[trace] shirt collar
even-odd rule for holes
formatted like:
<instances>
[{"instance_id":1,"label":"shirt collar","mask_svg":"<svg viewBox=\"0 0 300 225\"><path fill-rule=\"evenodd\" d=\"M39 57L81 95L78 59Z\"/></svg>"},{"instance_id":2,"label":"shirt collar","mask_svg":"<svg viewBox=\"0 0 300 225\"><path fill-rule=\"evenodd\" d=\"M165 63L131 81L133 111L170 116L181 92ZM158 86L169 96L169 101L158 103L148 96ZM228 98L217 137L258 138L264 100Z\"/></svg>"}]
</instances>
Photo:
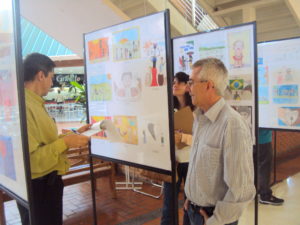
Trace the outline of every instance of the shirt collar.
<instances>
[{"instance_id":1,"label":"shirt collar","mask_svg":"<svg viewBox=\"0 0 300 225\"><path fill-rule=\"evenodd\" d=\"M43 98L32 91L26 88L25 89L25 97L28 98L29 98L37 103L37 104L44 105L45 100Z\"/></svg>"},{"instance_id":2,"label":"shirt collar","mask_svg":"<svg viewBox=\"0 0 300 225\"><path fill-rule=\"evenodd\" d=\"M215 121L217 118L220 112L224 106L225 105L225 101L224 98L222 98L218 100L214 105L209 108L209 109L205 114L204 112L204 116L206 116L211 122L215 122Z\"/></svg>"}]
</instances>

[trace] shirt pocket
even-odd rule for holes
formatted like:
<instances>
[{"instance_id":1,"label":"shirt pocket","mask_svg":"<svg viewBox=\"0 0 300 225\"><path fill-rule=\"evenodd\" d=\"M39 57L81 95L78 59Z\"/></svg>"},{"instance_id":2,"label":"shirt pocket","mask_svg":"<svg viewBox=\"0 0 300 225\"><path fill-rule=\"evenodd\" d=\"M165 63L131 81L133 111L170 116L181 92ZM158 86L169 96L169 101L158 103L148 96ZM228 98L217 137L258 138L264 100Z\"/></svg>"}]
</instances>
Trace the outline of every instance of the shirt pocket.
<instances>
[{"instance_id":1,"label":"shirt pocket","mask_svg":"<svg viewBox=\"0 0 300 225\"><path fill-rule=\"evenodd\" d=\"M222 164L221 157L221 148L218 148L210 146L205 144L201 148L201 153L202 163L206 166L204 166L208 176L209 176L218 172L218 169L222 167L221 162Z\"/></svg>"}]
</instances>

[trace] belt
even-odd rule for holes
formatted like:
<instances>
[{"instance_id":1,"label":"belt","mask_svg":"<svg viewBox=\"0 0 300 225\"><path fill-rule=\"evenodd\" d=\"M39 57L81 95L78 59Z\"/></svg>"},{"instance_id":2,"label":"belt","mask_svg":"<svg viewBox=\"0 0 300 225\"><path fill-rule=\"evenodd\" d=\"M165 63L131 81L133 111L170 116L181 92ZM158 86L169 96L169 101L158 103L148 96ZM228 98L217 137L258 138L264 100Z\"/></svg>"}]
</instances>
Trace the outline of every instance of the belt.
<instances>
[{"instance_id":1,"label":"belt","mask_svg":"<svg viewBox=\"0 0 300 225\"><path fill-rule=\"evenodd\" d=\"M55 181L55 179L60 175L57 175L57 171L54 171L44 176L37 178L36 178L32 180L39 181L47 181L48 186L49 185L52 185Z\"/></svg>"},{"instance_id":2,"label":"belt","mask_svg":"<svg viewBox=\"0 0 300 225\"><path fill-rule=\"evenodd\" d=\"M213 214L215 207L216 206L200 206L192 202L190 202L190 206L193 211L198 212L199 212L200 209L204 210L207 214L209 216L213 215Z\"/></svg>"}]
</instances>

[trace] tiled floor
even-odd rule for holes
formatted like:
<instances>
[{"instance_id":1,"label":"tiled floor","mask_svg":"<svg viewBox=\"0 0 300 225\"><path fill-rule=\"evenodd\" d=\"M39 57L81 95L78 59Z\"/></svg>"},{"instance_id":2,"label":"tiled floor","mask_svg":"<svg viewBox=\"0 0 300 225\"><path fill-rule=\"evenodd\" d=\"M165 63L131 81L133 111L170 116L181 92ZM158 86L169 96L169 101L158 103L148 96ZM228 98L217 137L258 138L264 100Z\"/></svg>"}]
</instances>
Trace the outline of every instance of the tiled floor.
<instances>
[{"instance_id":1,"label":"tiled floor","mask_svg":"<svg viewBox=\"0 0 300 225\"><path fill-rule=\"evenodd\" d=\"M117 199L112 199L112 194L109 187L109 178L100 178L97 182L98 190L96 194L97 202L97 217L99 225L136 225L140 224L149 225L160 225L160 208L162 204L162 200L153 198L128 190L117 190ZM300 172L300 157L277 165L277 180L285 180L274 186L274 193L279 197L284 197L286 201L285 205L280 207L259 205L259 221L261 225L281 225L283 221L291 220L282 224L295 225L300 225L299 207L300 197L300 175L287 179L286 178ZM92 209L91 190L89 181L84 183L67 186L64 190L64 225L89 225L93 224L92 219ZM15 201L5 202L5 209L7 225L19 225L20 221L18 212ZM252 225L254 216L254 207L252 203L245 211L240 221L239 225ZM148 192L159 194L158 188L152 186L144 183L143 188ZM61 124L58 128L73 127L81 126L77 123L71 124ZM179 209L179 224L182 224L182 209ZM125 178L118 177L119 182ZM182 201L182 192L179 197ZM276 217L272 216L276 213ZM272 222L269 218L273 218ZM299 218L297 221L295 218Z\"/></svg>"},{"instance_id":2,"label":"tiled floor","mask_svg":"<svg viewBox=\"0 0 300 225\"><path fill-rule=\"evenodd\" d=\"M145 214L152 216L152 220L145 222L141 222L140 224L150 225L158 225L160 221L159 216L159 209L161 206L161 199L155 199L136 193L131 190L117 190L118 199L112 199L112 195L109 186L109 182L108 178L100 178L97 182L98 188L97 195L97 210L98 224L105 225L111 225L120 224L124 225L133 224L139 224L134 222L134 218L138 218ZM92 224L92 205L90 183L87 182L66 187L64 191L64 225L88 225ZM259 219L262 225L277 225L278 221L283 221L274 218L271 224L270 220L263 219L273 213L281 215L282 220L287 217L291 219L291 215L298 217L298 213L299 207L295 207L300 201L300 194L298 193L300 189L300 174L286 180L278 184L273 187L275 194L286 199L286 203L280 207L260 205L259 208L260 212ZM300 171L300 158L299 158L278 165L278 170L277 177L280 179L286 179L286 177ZM16 225L20 224L18 212L14 201L5 203L7 222L8 225ZM247 209L240 221L240 225L248 225L253 224L253 203ZM159 189L145 183L144 188L146 191L158 194ZM291 225L300 225L298 221L294 223L284 223ZM180 217L182 217L182 209L179 209ZM124 177L118 177L120 181ZM180 199L183 199L181 194Z\"/></svg>"}]
</instances>

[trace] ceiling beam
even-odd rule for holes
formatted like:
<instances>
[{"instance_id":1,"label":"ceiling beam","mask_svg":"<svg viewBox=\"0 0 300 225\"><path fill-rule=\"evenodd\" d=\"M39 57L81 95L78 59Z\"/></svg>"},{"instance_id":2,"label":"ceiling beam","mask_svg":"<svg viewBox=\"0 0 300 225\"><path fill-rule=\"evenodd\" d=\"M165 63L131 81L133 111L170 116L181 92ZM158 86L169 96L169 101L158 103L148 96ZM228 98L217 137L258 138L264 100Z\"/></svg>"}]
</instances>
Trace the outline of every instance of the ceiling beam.
<instances>
[{"instance_id":1,"label":"ceiling beam","mask_svg":"<svg viewBox=\"0 0 300 225\"><path fill-rule=\"evenodd\" d=\"M182 15L169 1L165 1L163 4L161 0L147 0L148 3L157 11L161 11L166 9L167 7L170 11L170 22L172 26L176 27L178 31L182 34L189 34L197 32L197 29L192 26Z\"/></svg>"},{"instance_id":2,"label":"ceiling beam","mask_svg":"<svg viewBox=\"0 0 300 225\"><path fill-rule=\"evenodd\" d=\"M256 9L253 7L249 8L243 8L243 14L242 12L243 18L243 23L251 22L256 21Z\"/></svg>"},{"instance_id":3,"label":"ceiling beam","mask_svg":"<svg viewBox=\"0 0 300 225\"><path fill-rule=\"evenodd\" d=\"M248 3L242 4L237 6L224 9L219 10L212 13L212 16L224 16L229 14L234 13L237 11L242 10L246 8L257 8L262 7L266 5L280 2L280 0L259 0Z\"/></svg>"},{"instance_id":4,"label":"ceiling beam","mask_svg":"<svg viewBox=\"0 0 300 225\"><path fill-rule=\"evenodd\" d=\"M290 11L294 17L299 27L300 25L300 1L298 0L285 0L287 6Z\"/></svg>"},{"instance_id":5,"label":"ceiling beam","mask_svg":"<svg viewBox=\"0 0 300 225\"><path fill-rule=\"evenodd\" d=\"M207 0L198 0L199 4L207 13L211 18L212 16L212 18L219 27L222 27L231 25L232 24L228 24L229 20L227 21L223 18L216 16L213 15L214 11L213 7L209 5L206 1Z\"/></svg>"}]
</instances>

